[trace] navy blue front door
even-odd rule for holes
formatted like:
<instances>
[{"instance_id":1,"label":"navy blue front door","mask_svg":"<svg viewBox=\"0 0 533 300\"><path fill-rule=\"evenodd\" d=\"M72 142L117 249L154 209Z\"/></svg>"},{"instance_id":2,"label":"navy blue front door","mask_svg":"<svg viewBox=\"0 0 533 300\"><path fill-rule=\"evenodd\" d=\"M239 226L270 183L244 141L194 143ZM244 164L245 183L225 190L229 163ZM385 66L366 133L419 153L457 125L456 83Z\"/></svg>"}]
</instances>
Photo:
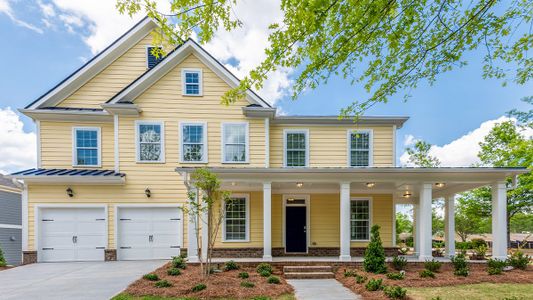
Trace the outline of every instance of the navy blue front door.
<instances>
[{"instance_id":1,"label":"navy blue front door","mask_svg":"<svg viewBox=\"0 0 533 300\"><path fill-rule=\"evenodd\" d=\"M307 243L306 222L307 224L306 215L306 206L286 206L286 252L304 253L307 252Z\"/></svg>"}]
</instances>

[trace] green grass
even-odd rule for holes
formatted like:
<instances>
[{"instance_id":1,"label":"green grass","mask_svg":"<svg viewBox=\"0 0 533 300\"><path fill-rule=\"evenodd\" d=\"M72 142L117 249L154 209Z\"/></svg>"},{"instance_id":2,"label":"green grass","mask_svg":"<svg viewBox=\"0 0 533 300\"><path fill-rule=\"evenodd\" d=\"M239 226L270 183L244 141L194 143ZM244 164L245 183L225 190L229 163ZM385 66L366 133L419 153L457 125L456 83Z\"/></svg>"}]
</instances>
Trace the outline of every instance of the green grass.
<instances>
[{"instance_id":1,"label":"green grass","mask_svg":"<svg viewBox=\"0 0 533 300\"><path fill-rule=\"evenodd\" d=\"M112 298L111 300L196 300L199 298L181 298L169 297L151 296L147 296L137 297L125 294L126 293L122 293ZM274 300L293 300L297 299L293 296L295 295L286 294L278 297L273 298L269 298L269 299ZM215 298L218 300L231 300L234 298Z\"/></svg>"},{"instance_id":2,"label":"green grass","mask_svg":"<svg viewBox=\"0 0 533 300\"><path fill-rule=\"evenodd\" d=\"M428 299L429 300L438 297L443 300L493 300L501 300L505 299L520 300L532 299L533 291L533 284L505 284L483 283L481 284L474 284L439 287L415 288L408 288L407 295L416 300Z\"/></svg>"}]
</instances>

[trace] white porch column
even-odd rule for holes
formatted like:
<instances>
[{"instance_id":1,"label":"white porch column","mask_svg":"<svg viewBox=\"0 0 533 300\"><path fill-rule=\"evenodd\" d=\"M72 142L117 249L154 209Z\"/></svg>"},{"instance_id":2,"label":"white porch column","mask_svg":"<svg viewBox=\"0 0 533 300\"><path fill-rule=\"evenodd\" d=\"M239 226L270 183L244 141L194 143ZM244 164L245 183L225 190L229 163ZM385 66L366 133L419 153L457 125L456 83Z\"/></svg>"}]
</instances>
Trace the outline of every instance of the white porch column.
<instances>
[{"instance_id":1,"label":"white porch column","mask_svg":"<svg viewBox=\"0 0 533 300\"><path fill-rule=\"evenodd\" d=\"M263 261L272 261L272 256L271 233L271 183L266 181L263 185L263 246L264 250L263 255Z\"/></svg>"},{"instance_id":2,"label":"white porch column","mask_svg":"<svg viewBox=\"0 0 533 300\"><path fill-rule=\"evenodd\" d=\"M187 254L189 262L199 262L198 253L198 242L197 238L198 216L192 211L187 213L188 215L188 229L187 227L188 239ZM193 205L190 205L188 209L191 210ZM197 194L195 202L198 198ZM188 200L191 201L193 200Z\"/></svg>"},{"instance_id":3,"label":"white porch column","mask_svg":"<svg viewBox=\"0 0 533 300\"><path fill-rule=\"evenodd\" d=\"M351 261L350 248L350 182L344 182L340 184L340 254L339 261Z\"/></svg>"},{"instance_id":4,"label":"white porch column","mask_svg":"<svg viewBox=\"0 0 533 300\"><path fill-rule=\"evenodd\" d=\"M497 182L492 185L492 237L493 235L492 253L493 259L503 260L507 259L507 205L506 184L502 180L501 182Z\"/></svg>"},{"instance_id":5,"label":"white porch column","mask_svg":"<svg viewBox=\"0 0 533 300\"><path fill-rule=\"evenodd\" d=\"M420 251L420 239L419 241L420 234L419 230L420 228L419 223L420 225L419 219L420 215L419 206L416 202L414 205L413 203L413 233L412 231L413 236L414 252L415 256L418 256Z\"/></svg>"},{"instance_id":6,"label":"white porch column","mask_svg":"<svg viewBox=\"0 0 533 300\"><path fill-rule=\"evenodd\" d=\"M425 183L420 186L419 200L420 214L417 224L419 228L418 233L420 233L419 238L420 243L419 248L419 260L423 260L432 259L432 184Z\"/></svg>"},{"instance_id":7,"label":"white porch column","mask_svg":"<svg viewBox=\"0 0 533 300\"><path fill-rule=\"evenodd\" d=\"M447 257L455 256L455 200L455 196L453 195L445 198L445 252Z\"/></svg>"}]
</instances>

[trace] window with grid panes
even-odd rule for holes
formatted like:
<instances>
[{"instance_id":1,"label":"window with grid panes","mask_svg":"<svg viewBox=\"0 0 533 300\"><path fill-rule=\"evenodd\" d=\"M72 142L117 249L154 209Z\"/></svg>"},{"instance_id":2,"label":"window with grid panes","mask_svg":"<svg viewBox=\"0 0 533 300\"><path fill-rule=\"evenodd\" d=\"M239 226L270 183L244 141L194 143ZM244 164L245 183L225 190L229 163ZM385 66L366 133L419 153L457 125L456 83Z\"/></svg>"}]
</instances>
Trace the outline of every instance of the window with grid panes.
<instances>
[{"instance_id":1,"label":"window with grid panes","mask_svg":"<svg viewBox=\"0 0 533 300\"><path fill-rule=\"evenodd\" d=\"M307 165L307 151L306 147L307 145L306 141L307 137L305 132L286 132L286 167L303 167Z\"/></svg>"},{"instance_id":2,"label":"window with grid panes","mask_svg":"<svg viewBox=\"0 0 533 300\"><path fill-rule=\"evenodd\" d=\"M357 167L365 166L369 166L370 162L370 132L352 132L350 135L350 166Z\"/></svg>"},{"instance_id":3,"label":"window with grid panes","mask_svg":"<svg viewBox=\"0 0 533 300\"><path fill-rule=\"evenodd\" d=\"M184 83L185 95L200 95L201 88L200 85L200 72L196 71L185 71L184 73L185 81Z\"/></svg>"},{"instance_id":4,"label":"window with grid panes","mask_svg":"<svg viewBox=\"0 0 533 300\"><path fill-rule=\"evenodd\" d=\"M247 239L247 199L243 197L230 198L232 200L225 202L225 240L230 241L238 241Z\"/></svg>"},{"instance_id":5,"label":"window with grid panes","mask_svg":"<svg viewBox=\"0 0 533 300\"><path fill-rule=\"evenodd\" d=\"M245 162L247 159L246 147L247 149L246 140L246 131L247 127L246 124L223 124L223 132L224 162Z\"/></svg>"},{"instance_id":6,"label":"window with grid panes","mask_svg":"<svg viewBox=\"0 0 533 300\"><path fill-rule=\"evenodd\" d=\"M160 124L151 124L145 123L143 124L138 124L138 133L139 161L148 162L152 161L157 162L162 160L162 130Z\"/></svg>"},{"instance_id":7,"label":"window with grid panes","mask_svg":"<svg viewBox=\"0 0 533 300\"><path fill-rule=\"evenodd\" d=\"M94 128L75 128L75 154L76 156L75 161L75 165L82 166L96 166L100 164L99 159L99 140L98 136L99 134L98 129Z\"/></svg>"},{"instance_id":8,"label":"window with grid panes","mask_svg":"<svg viewBox=\"0 0 533 300\"><path fill-rule=\"evenodd\" d=\"M204 162L204 149L205 145L204 128L204 124L184 124L182 127L182 160L186 162Z\"/></svg>"},{"instance_id":9,"label":"window with grid panes","mask_svg":"<svg viewBox=\"0 0 533 300\"><path fill-rule=\"evenodd\" d=\"M351 240L369 240L370 232L370 200L351 200L350 211L350 218L351 226L350 230L351 236Z\"/></svg>"}]
</instances>

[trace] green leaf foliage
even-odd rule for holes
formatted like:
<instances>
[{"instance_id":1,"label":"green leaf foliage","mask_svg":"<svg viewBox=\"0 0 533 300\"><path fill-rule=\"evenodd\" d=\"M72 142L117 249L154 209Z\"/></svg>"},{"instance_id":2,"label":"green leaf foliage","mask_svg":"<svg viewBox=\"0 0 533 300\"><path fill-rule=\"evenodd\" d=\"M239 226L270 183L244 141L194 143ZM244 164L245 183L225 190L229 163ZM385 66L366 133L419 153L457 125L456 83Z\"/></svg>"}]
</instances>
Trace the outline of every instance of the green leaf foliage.
<instances>
[{"instance_id":1,"label":"green leaf foliage","mask_svg":"<svg viewBox=\"0 0 533 300\"><path fill-rule=\"evenodd\" d=\"M2 249L0 247L0 267L4 267L8 264L7 263L4 256Z\"/></svg>"},{"instance_id":2,"label":"green leaf foliage","mask_svg":"<svg viewBox=\"0 0 533 300\"><path fill-rule=\"evenodd\" d=\"M371 229L371 239L365 251L363 265L365 271L374 273L378 274L387 272L385 261L385 254L379 232L380 226L378 225L373 225Z\"/></svg>"}]
</instances>

